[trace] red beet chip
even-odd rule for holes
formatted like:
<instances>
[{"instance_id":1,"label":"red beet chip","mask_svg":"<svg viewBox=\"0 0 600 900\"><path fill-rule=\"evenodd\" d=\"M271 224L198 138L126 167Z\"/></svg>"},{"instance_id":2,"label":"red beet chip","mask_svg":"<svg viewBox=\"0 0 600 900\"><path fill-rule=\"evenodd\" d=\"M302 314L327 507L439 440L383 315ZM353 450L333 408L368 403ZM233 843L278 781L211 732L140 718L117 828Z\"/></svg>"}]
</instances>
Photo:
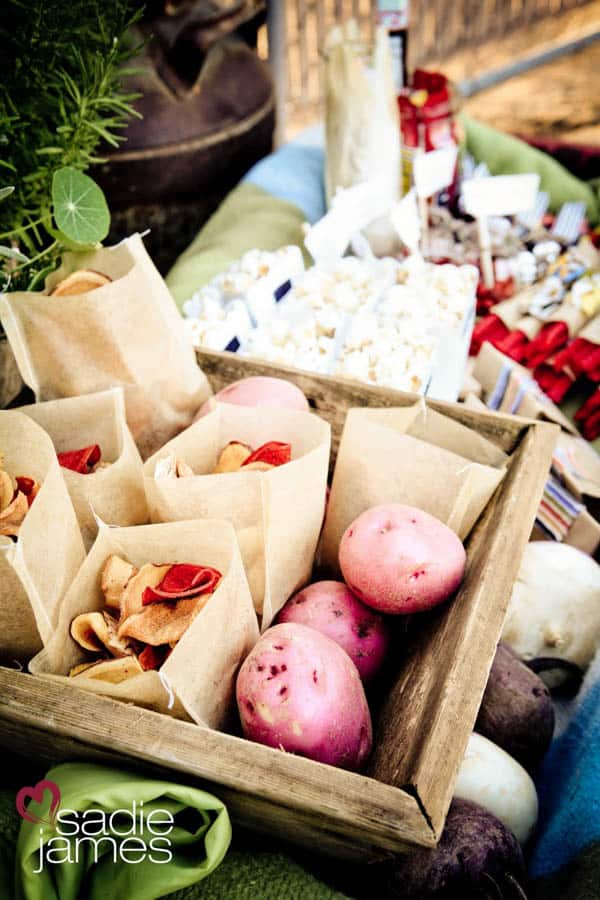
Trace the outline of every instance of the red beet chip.
<instances>
[{"instance_id":1,"label":"red beet chip","mask_svg":"<svg viewBox=\"0 0 600 900\"><path fill-rule=\"evenodd\" d=\"M262 445L258 448L246 459L242 465L244 467L252 463L259 462L267 463L273 466L279 466L291 462L291 444L275 441L271 441Z\"/></svg>"},{"instance_id":2,"label":"red beet chip","mask_svg":"<svg viewBox=\"0 0 600 900\"><path fill-rule=\"evenodd\" d=\"M144 671L159 669L165 661L171 650L170 645L166 644L155 647L147 644L144 649L138 656L138 660L141 666Z\"/></svg>"},{"instance_id":3,"label":"red beet chip","mask_svg":"<svg viewBox=\"0 0 600 900\"><path fill-rule=\"evenodd\" d=\"M156 588L147 587L142 594L142 606L156 601L173 600L192 597L214 592L222 576L220 572L214 568L189 564L173 564Z\"/></svg>"},{"instance_id":4,"label":"red beet chip","mask_svg":"<svg viewBox=\"0 0 600 900\"><path fill-rule=\"evenodd\" d=\"M17 476L15 480L17 484L17 490L22 492L27 498L29 507L31 506L37 494L38 486L34 479L23 476Z\"/></svg>"},{"instance_id":5,"label":"red beet chip","mask_svg":"<svg viewBox=\"0 0 600 900\"><path fill-rule=\"evenodd\" d=\"M62 452L57 454L60 466L82 474L88 474L92 469L101 459L101 450L99 445L95 444L78 450Z\"/></svg>"}]
</instances>

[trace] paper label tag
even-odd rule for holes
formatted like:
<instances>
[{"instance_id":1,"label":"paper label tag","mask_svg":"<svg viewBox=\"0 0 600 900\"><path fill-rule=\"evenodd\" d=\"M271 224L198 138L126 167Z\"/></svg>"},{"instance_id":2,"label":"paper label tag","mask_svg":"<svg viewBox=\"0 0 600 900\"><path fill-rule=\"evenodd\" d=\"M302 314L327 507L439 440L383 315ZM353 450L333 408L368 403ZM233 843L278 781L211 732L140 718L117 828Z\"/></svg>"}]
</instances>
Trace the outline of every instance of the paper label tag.
<instances>
[{"instance_id":1,"label":"paper label tag","mask_svg":"<svg viewBox=\"0 0 600 900\"><path fill-rule=\"evenodd\" d=\"M409 0L378 0L377 7L377 24L391 30L400 30L408 27L409 13Z\"/></svg>"},{"instance_id":2,"label":"paper label tag","mask_svg":"<svg viewBox=\"0 0 600 900\"><path fill-rule=\"evenodd\" d=\"M476 218L480 218L492 215L506 216L528 211L534 208L539 187L540 178L538 174L532 174L494 176L479 178L474 178L463 182L462 189L462 198L465 211Z\"/></svg>"},{"instance_id":3,"label":"paper label tag","mask_svg":"<svg viewBox=\"0 0 600 900\"><path fill-rule=\"evenodd\" d=\"M418 251L421 234L421 225L415 189L411 189L393 209L390 214L390 219L399 236L404 244L414 253Z\"/></svg>"},{"instance_id":4,"label":"paper label tag","mask_svg":"<svg viewBox=\"0 0 600 900\"><path fill-rule=\"evenodd\" d=\"M323 261L337 259L343 255L354 235L388 212L393 201L383 180L374 180L346 189L340 189L332 199L331 210L310 228L305 238L305 246L315 261Z\"/></svg>"},{"instance_id":5,"label":"paper label tag","mask_svg":"<svg viewBox=\"0 0 600 900\"><path fill-rule=\"evenodd\" d=\"M358 232L353 235L350 243L353 254L360 259L375 259L375 258L368 240L361 232Z\"/></svg>"},{"instance_id":6,"label":"paper label tag","mask_svg":"<svg viewBox=\"0 0 600 900\"><path fill-rule=\"evenodd\" d=\"M415 187L418 196L427 198L447 187L452 183L456 167L458 148L454 145L423 153L418 153L413 159L413 175Z\"/></svg>"}]
</instances>

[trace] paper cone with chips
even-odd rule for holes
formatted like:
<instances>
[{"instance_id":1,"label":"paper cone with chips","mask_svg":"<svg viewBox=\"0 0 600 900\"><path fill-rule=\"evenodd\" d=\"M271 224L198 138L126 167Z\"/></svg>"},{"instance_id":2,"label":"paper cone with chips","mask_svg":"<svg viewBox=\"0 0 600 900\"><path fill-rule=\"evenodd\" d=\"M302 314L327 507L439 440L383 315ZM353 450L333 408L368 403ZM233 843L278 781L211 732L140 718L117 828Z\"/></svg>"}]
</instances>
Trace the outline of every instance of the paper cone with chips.
<instances>
[{"instance_id":1,"label":"paper cone with chips","mask_svg":"<svg viewBox=\"0 0 600 900\"><path fill-rule=\"evenodd\" d=\"M142 461L126 423L123 390L118 389L22 407L20 411L39 424L49 435L59 456L63 476L73 503L86 548L91 547L98 530L98 519L110 525L127 526L149 522L144 490Z\"/></svg>"},{"instance_id":2,"label":"paper cone with chips","mask_svg":"<svg viewBox=\"0 0 600 900\"><path fill-rule=\"evenodd\" d=\"M45 292L14 292L0 297L0 320L8 337L24 381L32 388L38 401L72 397L122 386L124 390L128 424L143 457L150 455L176 433L189 425L198 409L211 393L207 380L198 368L193 349L186 337L181 318L166 285L151 261L138 234L115 246L78 254L65 254L61 268L48 277ZM90 277L90 273L104 275L104 280Z\"/></svg>"},{"instance_id":3,"label":"paper cone with chips","mask_svg":"<svg viewBox=\"0 0 600 900\"><path fill-rule=\"evenodd\" d=\"M233 527L225 521L205 520L121 528L101 527L94 545L62 603L58 625L40 653L30 663L31 672L68 679L72 685L215 728L224 728L230 717L237 669L258 638L258 626Z\"/></svg>"},{"instance_id":4,"label":"paper cone with chips","mask_svg":"<svg viewBox=\"0 0 600 900\"><path fill-rule=\"evenodd\" d=\"M50 636L56 623L60 604L84 559L85 552L77 521L50 438L39 426L26 416L16 411L0 411L0 661L6 664L28 660Z\"/></svg>"},{"instance_id":5,"label":"paper cone with chips","mask_svg":"<svg viewBox=\"0 0 600 900\"><path fill-rule=\"evenodd\" d=\"M462 540L466 538L504 476L508 458L499 448L469 428L429 408L420 400L410 407L383 409L352 409L348 413L339 448L321 545L322 561L333 571L339 571L338 554L341 537L352 521L368 508L386 503L402 503L422 509L448 525Z\"/></svg>"},{"instance_id":6,"label":"paper cone with chips","mask_svg":"<svg viewBox=\"0 0 600 900\"><path fill-rule=\"evenodd\" d=\"M266 628L291 594L309 579L324 512L330 444L330 426L315 415L299 411L269 408L256 409L219 403L216 409L171 441L144 464L145 488L152 521L167 521L211 517L228 519L235 527L256 610L262 616L262 629ZM184 461L194 474L182 477L170 477L161 475L178 461Z\"/></svg>"}]
</instances>

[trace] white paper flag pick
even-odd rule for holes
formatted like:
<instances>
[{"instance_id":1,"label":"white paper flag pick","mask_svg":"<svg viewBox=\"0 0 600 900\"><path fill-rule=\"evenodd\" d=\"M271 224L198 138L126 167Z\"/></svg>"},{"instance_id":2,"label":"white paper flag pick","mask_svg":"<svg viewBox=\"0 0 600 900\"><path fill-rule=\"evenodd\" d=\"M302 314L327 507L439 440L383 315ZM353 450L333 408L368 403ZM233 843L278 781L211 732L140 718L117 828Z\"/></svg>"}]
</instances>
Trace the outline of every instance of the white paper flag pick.
<instances>
[{"instance_id":1,"label":"white paper flag pick","mask_svg":"<svg viewBox=\"0 0 600 900\"><path fill-rule=\"evenodd\" d=\"M333 260L342 256L346 250L353 236L374 221L387 213L390 209L391 199L383 181L373 180L350 188L339 190L333 198L331 208L322 219L310 228L305 238L305 246L315 261Z\"/></svg>"},{"instance_id":2,"label":"white paper flag pick","mask_svg":"<svg viewBox=\"0 0 600 900\"><path fill-rule=\"evenodd\" d=\"M494 276L491 246L487 217L495 215L504 216L527 212L534 208L539 188L540 178L538 174L528 174L496 176L473 178L462 183L462 204L466 212L477 219L480 247L482 270L486 286L490 288L494 286Z\"/></svg>"},{"instance_id":3,"label":"white paper flag pick","mask_svg":"<svg viewBox=\"0 0 600 900\"><path fill-rule=\"evenodd\" d=\"M415 155L413 163L413 175L415 188L418 196L428 198L442 190L452 183L456 167L458 148L453 145L428 152Z\"/></svg>"},{"instance_id":4,"label":"white paper flag pick","mask_svg":"<svg viewBox=\"0 0 600 900\"><path fill-rule=\"evenodd\" d=\"M411 189L396 205L390 214L391 221L402 241L409 249L413 253L418 252L419 243L421 235L421 224L415 189Z\"/></svg>"},{"instance_id":5,"label":"white paper flag pick","mask_svg":"<svg viewBox=\"0 0 600 900\"><path fill-rule=\"evenodd\" d=\"M531 210L534 206L539 187L540 178L538 174L532 174L493 176L482 178L474 178L463 182L462 189L462 197L465 211L476 218L493 215L511 215Z\"/></svg>"}]
</instances>

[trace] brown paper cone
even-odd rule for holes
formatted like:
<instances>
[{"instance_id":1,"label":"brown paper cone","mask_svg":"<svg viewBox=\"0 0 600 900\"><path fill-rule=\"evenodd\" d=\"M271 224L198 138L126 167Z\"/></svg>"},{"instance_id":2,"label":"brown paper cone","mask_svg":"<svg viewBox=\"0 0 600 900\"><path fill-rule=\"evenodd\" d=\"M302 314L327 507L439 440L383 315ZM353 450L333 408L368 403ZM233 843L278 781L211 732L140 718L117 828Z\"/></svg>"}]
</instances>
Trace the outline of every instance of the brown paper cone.
<instances>
[{"instance_id":1,"label":"brown paper cone","mask_svg":"<svg viewBox=\"0 0 600 900\"><path fill-rule=\"evenodd\" d=\"M588 321L588 317L583 311L567 300L565 300L552 316L545 321L550 322L562 322L567 325L569 337L573 338L578 334Z\"/></svg>"},{"instance_id":2,"label":"brown paper cone","mask_svg":"<svg viewBox=\"0 0 600 900\"><path fill-rule=\"evenodd\" d=\"M489 402L491 396L494 392L501 376L505 376L505 391L511 378L517 378L524 382L533 382L533 373L500 352L488 342L484 342L475 362L474 375L482 385L486 401ZM562 429L574 434L578 434L577 430L556 405L548 398L534 385L520 397L519 405L512 413L524 418L545 420L559 425Z\"/></svg>"},{"instance_id":3,"label":"brown paper cone","mask_svg":"<svg viewBox=\"0 0 600 900\"><path fill-rule=\"evenodd\" d=\"M65 468L61 470L71 498L86 548L90 548L98 532L98 519L110 525L126 526L147 523L149 519L143 483L143 463L126 423L123 390L119 389L22 407L20 411L38 423L50 435L57 453L79 449L97 443L102 450L102 461L111 464L106 468L102 468L93 473L81 474Z\"/></svg>"},{"instance_id":4,"label":"brown paper cone","mask_svg":"<svg viewBox=\"0 0 600 900\"><path fill-rule=\"evenodd\" d=\"M597 315L587 323L578 336L595 344L600 344L600 315Z\"/></svg>"},{"instance_id":5,"label":"brown paper cone","mask_svg":"<svg viewBox=\"0 0 600 900\"><path fill-rule=\"evenodd\" d=\"M529 340L533 340L539 333L543 327L542 322L532 316L528 315L518 320L516 325L516 329L524 333Z\"/></svg>"},{"instance_id":6,"label":"brown paper cone","mask_svg":"<svg viewBox=\"0 0 600 900\"><path fill-rule=\"evenodd\" d=\"M527 312L531 300L535 294L535 289L529 288L508 299L494 305L492 312L497 315L506 327L510 330L514 330L519 327L518 323Z\"/></svg>"},{"instance_id":7,"label":"brown paper cone","mask_svg":"<svg viewBox=\"0 0 600 900\"><path fill-rule=\"evenodd\" d=\"M323 518L330 446L330 426L315 415L298 411L270 408L255 409L220 403L217 408L175 438L144 465L146 494L152 521L171 521L192 518L222 518L234 524L256 611L262 616L262 629L266 628L291 594L309 579ZM221 449L230 441L242 441L255 449L270 440L289 442L292 448L292 462L266 472L246 471L211 475ZM156 462L172 452L193 468L196 477L154 479Z\"/></svg>"},{"instance_id":8,"label":"brown paper cone","mask_svg":"<svg viewBox=\"0 0 600 900\"><path fill-rule=\"evenodd\" d=\"M148 671L115 685L84 678L69 680L72 685L182 718L190 718L199 724L218 729L224 725L230 716L238 667L258 638L258 626L233 529L228 523L220 521L188 521L167 524L120 528L101 527L95 543L62 605L58 625L42 651L31 661L29 668L35 674L66 676L73 666L91 659L70 637L70 624L78 614L104 609L104 599L100 586L101 572L108 556L116 553L139 568L146 563L188 563L212 566L223 574L222 581L206 605L196 617L159 671Z\"/></svg>"},{"instance_id":9,"label":"brown paper cone","mask_svg":"<svg viewBox=\"0 0 600 900\"><path fill-rule=\"evenodd\" d=\"M29 658L51 634L58 617L59 606L84 559L85 551L75 515L50 438L40 427L27 417L16 411L1 411L0 416L0 451L4 456L4 468L13 476L33 477L40 485L40 489L23 523L16 543L9 538L0 538L0 658L5 661L23 661Z\"/></svg>"},{"instance_id":10,"label":"brown paper cone","mask_svg":"<svg viewBox=\"0 0 600 900\"><path fill-rule=\"evenodd\" d=\"M48 278L47 291L76 269L92 269L111 277L111 283L83 294L51 298L46 293L16 292L0 296L0 320L7 334L23 379L33 390L38 401L77 396L120 386L124 388L128 423L143 457L150 455L176 433L190 424L199 406L211 394L208 382L197 366L193 348L186 338L181 319L168 289L148 256L138 234L115 246L81 254L65 254L62 267Z\"/></svg>"},{"instance_id":11,"label":"brown paper cone","mask_svg":"<svg viewBox=\"0 0 600 900\"><path fill-rule=\"evenodd\" d=\"M588 442L581 437L561 432L558 439L556 453L560 476L569 490L579 499L586 497L600 498L600 456Z\"/></svg>"},{"instance_id":12,"label":"brown paper cone","mask_svg":"<svg viewBox=\"0 0 600 900\"><path fill-rule=\"evenodd\" d=\"M428 408L421 400L410 407L398 409L354 409L349 411L340 443L322 541L322 560L328 568L338 572L337 557L341 538L345 530L358 515L371 507L387 503L402 503L422 509L444 522L464 541L504 475L507 456L492 444L466 427Z\"/></svg>"}]
</instances>

